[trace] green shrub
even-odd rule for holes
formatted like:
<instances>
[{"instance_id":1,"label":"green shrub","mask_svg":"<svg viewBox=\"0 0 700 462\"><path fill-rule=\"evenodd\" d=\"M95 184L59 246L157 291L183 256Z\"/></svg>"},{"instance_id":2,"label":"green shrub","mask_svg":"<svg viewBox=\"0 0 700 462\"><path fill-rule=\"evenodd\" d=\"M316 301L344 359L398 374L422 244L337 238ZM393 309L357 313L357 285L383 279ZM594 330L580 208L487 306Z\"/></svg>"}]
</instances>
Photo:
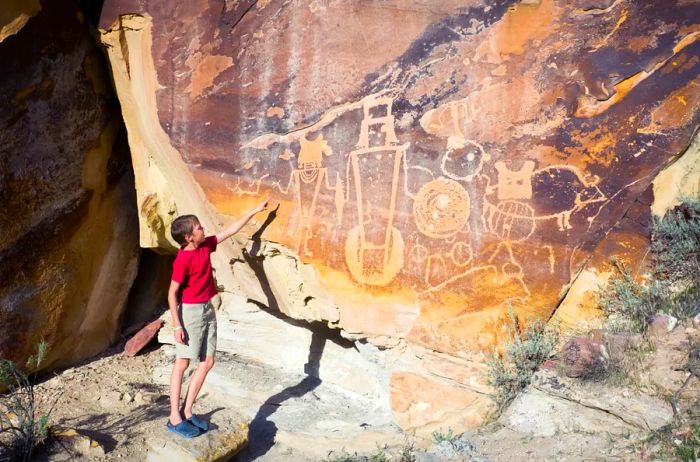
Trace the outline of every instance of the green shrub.
<instances>
[{"instance_id":1,"label":"green shrub","mask_svg":"<svg viewBox=\"0 0 700 462\"><path fill-rule=\"evenodd\" d=\"M553 352L556 341L556 334L547 328L545 323L535 320L528 323L527 328L523 331L520 327L517 317L510 308L509 312L511 341L505 345L503 353L493 352L487 360L488 371L487 376L488 383L495 391L493 398L497 405L497 411L499 415L517 395L523 389L530 383L532 376L537 369Z\"/></svg>"},{"instance_id":2,"label":"green shrub","mask_svg":"<svg viewBox=\"0 0 700 462\"><path fill-rule=\"evenodd\" d=\"M665 300L670 296L666 286L654 278L646 284L639 283L635 280L630 271L614 257L611 261L619 272L609 280L607 285L598 289L598 298L599 304L608 320L607 324L612 331L645 332L649 317L658 311L660 306L666 303Z\"/></svg>"},{"instance_id":3,"label":"green shrub","mask_svg":"<svg viewBox=\"0 0 700 462\"><path fill-rule=\"evenodd\" d=\"M31 460L35 449L47 438L49 430L49 417L50 411L44 414L40 409L40 401L36 395L33 382L11 361L0 359L0 381L8 388L8 392L0 398L0 462L11 461L26 462ZM46 356L47 344L42 341L38 346L36 355L30 357L27 363L27 367L38 367Z\"/></svg>"},{"instance_id":4,"label":"green shrub","mask_svg":"<svg viewBox=\"0 0 700 462\"><path fill-rule=\"evenodd\" d=\"M694 462L700 458L700 425L695 425L690 428L688 435L676 443L676 453L683 462Z\"/></svg>"},{"instance_id":5,"label":"green shrub","mask_svg":"<svg viewBox=\"0 0 700 462\"><path fill-rule=\"evenodd\" d=\"M451 444L459 437L453 433L453 431L450 427L447 432L443 434L442 428L432 432L432 437L434 444L439 444L444 441Z\"/></svg>"},{"instance_id":6,"label":"green shrub","mask_svg":"<svg viewBox=\"0 0 700 462\"><path fill-rule=\"evenodd\" d=\"M414 446L411 442L406 442L399 450L390 450L387 446L379 447L374 452L369 455L360 455L357 453L350 454L344 451L338 453L331 451L324 462L415 462L416 458Z\"/></svg>"},{"instance_id":7,"label":"green shrub","mask_svg":"<svg viewBox=\"0 0 700 462\"><path fill-rule=\"evenodd\" d=\"M667 212L662 219L656 219L652 236L652 249L656 271L659 277L672 283L683 281L692 280L696 282L700 280L700 197L684 197L680 205Z\"/></svg>"},{"instance_id":8,"label":"green shrub","mask_svg":"<svg viewBox=\"0 0 700 462\"><path fill-rule=\"evenodd\" d=\"M685 198L682 204L667 212L663 219L655 219L652 236L650 277L643 283L637 282L629 270L616 260L611 260L619 272L603 287L599 288L598 293L600 307L608 318L608 325L613 330L622 331L645 332L649 316L659 312L666 313L680 319L686 319L697 314L700 300L700 198Z\"/></svg>"}]
</instances>

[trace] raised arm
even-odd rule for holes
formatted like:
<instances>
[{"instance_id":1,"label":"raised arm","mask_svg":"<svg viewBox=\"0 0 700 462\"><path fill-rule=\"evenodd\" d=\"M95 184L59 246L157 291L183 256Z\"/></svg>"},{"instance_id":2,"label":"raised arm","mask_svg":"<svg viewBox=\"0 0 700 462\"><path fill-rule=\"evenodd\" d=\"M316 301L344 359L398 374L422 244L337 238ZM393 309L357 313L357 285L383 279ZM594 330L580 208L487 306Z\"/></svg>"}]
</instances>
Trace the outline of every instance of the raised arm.
<instances>
[{"instance_id":1,"label":"raised arm","mask_svg":"<svg viewBox=\"0 0 700 462\"><path fill-rule=\"evenodd\" d=\"M237 220L221 230L216 236L218 243L220 243L240 231L254 215L267 209L270 198L270 195L260 203Z\"/></svg>"}]
</instances>

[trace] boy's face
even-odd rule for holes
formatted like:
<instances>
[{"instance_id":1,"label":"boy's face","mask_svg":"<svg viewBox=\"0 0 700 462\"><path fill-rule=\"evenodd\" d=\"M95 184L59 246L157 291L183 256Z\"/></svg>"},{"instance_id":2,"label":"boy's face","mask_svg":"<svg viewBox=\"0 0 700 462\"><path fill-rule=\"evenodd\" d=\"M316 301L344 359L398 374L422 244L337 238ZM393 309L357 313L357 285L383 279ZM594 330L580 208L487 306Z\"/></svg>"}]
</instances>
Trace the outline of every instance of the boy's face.
<instances>
[{"instance_id":1,"label":"boy's face","mask_svg":"<svg viewBox=\"0 0 700 462\"><path fill-rule=\"evenodd\" d=\"M205 239L204 229L200 223L196 222L194 224L192 233L187 236L191 239L187 239L196 247L203 243Z\"/></svg>"}]
</instances>

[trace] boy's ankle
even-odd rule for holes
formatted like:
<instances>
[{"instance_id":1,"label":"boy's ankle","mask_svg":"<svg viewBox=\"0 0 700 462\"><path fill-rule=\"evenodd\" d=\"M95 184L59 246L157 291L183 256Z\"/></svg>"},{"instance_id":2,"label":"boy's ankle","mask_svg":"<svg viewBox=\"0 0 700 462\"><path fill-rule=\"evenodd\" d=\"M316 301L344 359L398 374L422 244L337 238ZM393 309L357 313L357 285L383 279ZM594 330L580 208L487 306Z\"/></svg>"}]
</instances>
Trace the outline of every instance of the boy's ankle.
<instances>
[{"instance_id":1,"label":"boy's ankle","mask_svg":"<svg viewBox=\"0 0 700 462\"><path fill-rule=\"evenodd\" d=\"M183 421L184 419L179 415L171 415L169 418L169 422L173 425L177 425Z\"/></svg>"}]
</instances>

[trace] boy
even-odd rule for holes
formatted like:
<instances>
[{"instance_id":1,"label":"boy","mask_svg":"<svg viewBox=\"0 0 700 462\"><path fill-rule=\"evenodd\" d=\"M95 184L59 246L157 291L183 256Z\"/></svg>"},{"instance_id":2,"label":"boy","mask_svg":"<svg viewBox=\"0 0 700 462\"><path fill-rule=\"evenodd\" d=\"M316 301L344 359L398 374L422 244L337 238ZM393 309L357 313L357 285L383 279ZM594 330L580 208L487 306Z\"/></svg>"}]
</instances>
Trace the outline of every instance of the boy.
<instances>
[{"instance_id":1,"label":"boy","mask_svg":"<svg viewBox=\"0 0 700 462\"><path fill-rule=\"evenodd\" d=\"M205 237L204 230L196 216L192 215L179 216L171 225L171 235L181 247L173 263L173 274L168 293L168 304L172 316L176 346L176 357L170 381L170 415L167 424L167 430L188 438L195 437L208 429L208 424L192 413L192 407L207 374L214 364L214 354L216 346L216 319L211 300L218 293L214 279L210 258L210 254L216 250L218 244L236 233L256 214L267 209L269 197L246 214L214 236ZM183 375L189 365L190 359L199 358L199 364L192 376L189 385L182 414L179 407ZM178 304L178 294L181 290L181 300Z\"/></svg>"}]
</instances>

